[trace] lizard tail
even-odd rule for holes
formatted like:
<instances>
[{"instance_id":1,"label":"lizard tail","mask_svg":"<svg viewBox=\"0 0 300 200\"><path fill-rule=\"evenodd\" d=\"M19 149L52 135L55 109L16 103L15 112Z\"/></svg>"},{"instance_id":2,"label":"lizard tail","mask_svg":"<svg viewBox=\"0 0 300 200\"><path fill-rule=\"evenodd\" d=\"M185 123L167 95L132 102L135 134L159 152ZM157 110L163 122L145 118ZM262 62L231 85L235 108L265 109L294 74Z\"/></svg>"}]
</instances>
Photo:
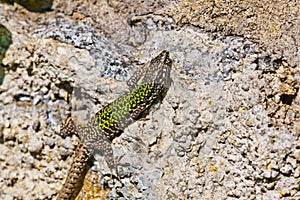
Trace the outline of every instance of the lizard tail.
<instances>
[{"instance_id":1,"label":"lizard tail","mask_svg":"<svg viewBox=\"0 0 300 200\"><path fill-rule=\"evenodd\" d=\"M84 144L80 142L77 147L75 153L75 157L68 175L66 180L57 198L57 200L71 200L75 199L83 185L84 178L87 172L91 167L91 162L92 157L87 148Z\"/></svg>"}]
</instances>

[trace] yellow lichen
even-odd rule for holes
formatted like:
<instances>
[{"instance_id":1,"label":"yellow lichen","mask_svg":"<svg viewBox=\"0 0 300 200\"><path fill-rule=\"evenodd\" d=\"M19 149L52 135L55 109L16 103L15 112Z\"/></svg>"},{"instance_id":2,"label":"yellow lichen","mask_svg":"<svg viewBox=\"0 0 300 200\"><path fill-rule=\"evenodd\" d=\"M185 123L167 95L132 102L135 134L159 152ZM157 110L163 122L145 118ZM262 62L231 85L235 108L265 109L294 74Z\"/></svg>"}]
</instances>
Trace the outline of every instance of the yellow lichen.
<instances>
[{"instance_id":1,"label":"yellow lichen","mask_svg":"<svg viewBox=\"0 0 300 200\"><path fill-rule=\"evenodd\" d=\"M251 120L246 120L246 122L245 122L247 126L250 126L251 124Z\"/></svg>"},{"instance_id":2,"label":"yellow lichen","mask_svg":"<svg viewBox=\"0 0 300 200\"><path fill-rule=\"evenodd\" d=\"M217 172L218 170L218 166L212 163L210 165L210 172Z\"/></svg>"},{"instance_id":3,"label":"yellow lichen","mask_svg":"<svg viewBox=\"0 0 300 200\"><path fill-rule=\"evenodd\" d=\"M76 198L76 200L106 200L107 198L108 192L109 194L110 189L101 184L100 181L98 173L91 170L90 169L86 176L84 182L83 187L82 187L80 192Z\"/></svg>"}]
</instances>

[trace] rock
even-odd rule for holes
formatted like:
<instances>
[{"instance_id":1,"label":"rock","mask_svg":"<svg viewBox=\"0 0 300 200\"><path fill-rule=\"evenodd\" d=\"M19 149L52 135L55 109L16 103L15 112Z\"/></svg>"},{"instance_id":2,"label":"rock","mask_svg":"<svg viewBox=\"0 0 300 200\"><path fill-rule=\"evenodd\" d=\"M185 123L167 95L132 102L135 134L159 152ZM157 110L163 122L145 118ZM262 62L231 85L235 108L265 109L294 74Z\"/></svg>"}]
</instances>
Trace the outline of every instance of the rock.
<instances>
[{"instance_id":1,"label":"rock","mask_svg":"<svg viewBox=\"0 0 300 200\"><path fill-rule=\"evenodd\" d=\"M293 169L291 165L289 164L286 165L281 168L280 167L280 172L284 174L285 175L289 175L291 173Z\"/></svg>"},{"instance_id":2,"label":"rock","mask_svg":"<svg viewBox=\"0 0 300 200\"><path fill-rule=\"evenodd\" d=\"M3 131L3 138L5 141L14 140L16 136L18 133L16 129L12 128L5 128Z\"/></svg>"},{"instance_id":3,"label":"rock","mask_svg":"<svg viewBox=\"0 0 300 200\"><path fill-rule=\"evenodd\" d=\"M64 139L54 134L59 132L59 117L65 118L67 112L80 119L87 120L106 102L112 102L129 90L125 80L162 49L168 49L173 58L172 83L166 96L152 107L146 117L130 125L123 134L112 142L117 168L120 172L119 176L107 167L104 159L95 162L96 184L108 186L106 193L112 199L208 199L281 199L280 192L285 196L297 199L299 168L298 149L299 93L299 81L295 42L296 33L297 7L295 2L272 2L265 5L257 1L246 1L237 5L232 1L216 2L214 6L210 2L182 1L101 1L88 2L77 0L73 1L56 1L49 13L31 13L17 5L0 5L0 9L5 15L1 22L11 31L13 42L6 51L2 65L2 71L5 75L0 86L0 135L0 169L1 173L0 182L0 199L50 199L54 197L66 178L74 154L75 136ZM41 8L49 2L27 1L24 6L32 4ZM87 187L81 194L98 194ZM109 178L111 173L115 175L113 179ZM118 176L124 184L119 183Z\"/></svg>"},{"instance_id":4,"label":"rock","mask_svg":"<svg viewBox=\"0 0 300 200\"><path fill-rule=\"evenodd\" d=\"M33 131L34 129L37 133L39 131L40 127L40 121L39 120L35 120L32 125Z\"/></svg>"},{"instance_id":5,"label":"rock","mask_svg":"<svg viewBox=\"0 0 300 200\"><path fill-rule=\"evenodd\" d=\"M29 152L37 154L40 153L43 147L43 142L39 139L38 138L38 137L33 134L34 135L30 135L28 147Z\"/></svg>"}]
</instances>

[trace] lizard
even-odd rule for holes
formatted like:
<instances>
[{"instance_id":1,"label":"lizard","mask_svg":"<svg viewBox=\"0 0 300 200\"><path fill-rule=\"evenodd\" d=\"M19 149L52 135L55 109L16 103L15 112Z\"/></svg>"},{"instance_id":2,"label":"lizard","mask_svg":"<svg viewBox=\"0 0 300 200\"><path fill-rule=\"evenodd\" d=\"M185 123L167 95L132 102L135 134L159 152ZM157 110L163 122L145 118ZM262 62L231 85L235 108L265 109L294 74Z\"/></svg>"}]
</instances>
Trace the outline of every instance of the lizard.
<instances>
[{"instance_id":1,"label":"lizard","mask_svg":"<svg viewBox=\"0 0 300 200\"><path fill-rule=\"evenodd\" d=\"M171 84L170 72L173 65L173 61L170 56L169 51L163 50L156 56L146 63L143 67L136 71L132 77L126 82L129 87L129 92L123 95L111 103L106 105L101 109L90 119L86 125L76 125L70 116L66 118L65 122L61 126L60 135L65 136L72 134L76 134L80 141L76 148L74 159L64 184L58 195L57 200L68 199L75 199L79 192L83 184L84 178L88 170L91 166L92 161L95 154L102 154L109 168L112 169L115 167L114 163L113 152L111 144L113 139L121 135L125 128L143 116L156 101L158 98L163 98Z\"/></svg>"}]
</instances>

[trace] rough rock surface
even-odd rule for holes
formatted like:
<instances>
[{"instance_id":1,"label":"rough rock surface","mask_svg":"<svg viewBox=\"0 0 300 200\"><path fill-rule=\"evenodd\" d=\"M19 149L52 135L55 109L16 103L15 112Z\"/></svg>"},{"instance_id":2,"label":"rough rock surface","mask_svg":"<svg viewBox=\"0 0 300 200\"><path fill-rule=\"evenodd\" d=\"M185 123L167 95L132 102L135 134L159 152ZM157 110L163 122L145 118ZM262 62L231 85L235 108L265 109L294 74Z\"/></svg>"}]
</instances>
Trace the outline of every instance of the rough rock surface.
<instances>
[{"instance_id":1,"label":"rough rock surface","mask_svg":"<svg viewBox=\"0 0 300 200\"><path fill-rule=\"evenodd\" d=\"M18 5L0 4L0 21L12 34L12 42L3 60L4 76L0 91L0 199L55 199L66 177L77 141L76 136L64 138L58 136L60 119L70 112L78 120L84 122L101 107L127 91L125 82L135 70L162 49L169 49L175 62L172 74L172 85L162 103L154 105L147 117L129 126L122 135L113 142L114 156L118 163L118 175L123 184L114 175L112 180L102 157L97 158L78 199L280 199L300 199L300 193L300 112L299 84L300 80L299 55L299 6L296 1L282 2L240 1L219 1L215 3L208 1L162 1L54 1L51 12L33 13Z\"/></svg>"}]
</instances>

